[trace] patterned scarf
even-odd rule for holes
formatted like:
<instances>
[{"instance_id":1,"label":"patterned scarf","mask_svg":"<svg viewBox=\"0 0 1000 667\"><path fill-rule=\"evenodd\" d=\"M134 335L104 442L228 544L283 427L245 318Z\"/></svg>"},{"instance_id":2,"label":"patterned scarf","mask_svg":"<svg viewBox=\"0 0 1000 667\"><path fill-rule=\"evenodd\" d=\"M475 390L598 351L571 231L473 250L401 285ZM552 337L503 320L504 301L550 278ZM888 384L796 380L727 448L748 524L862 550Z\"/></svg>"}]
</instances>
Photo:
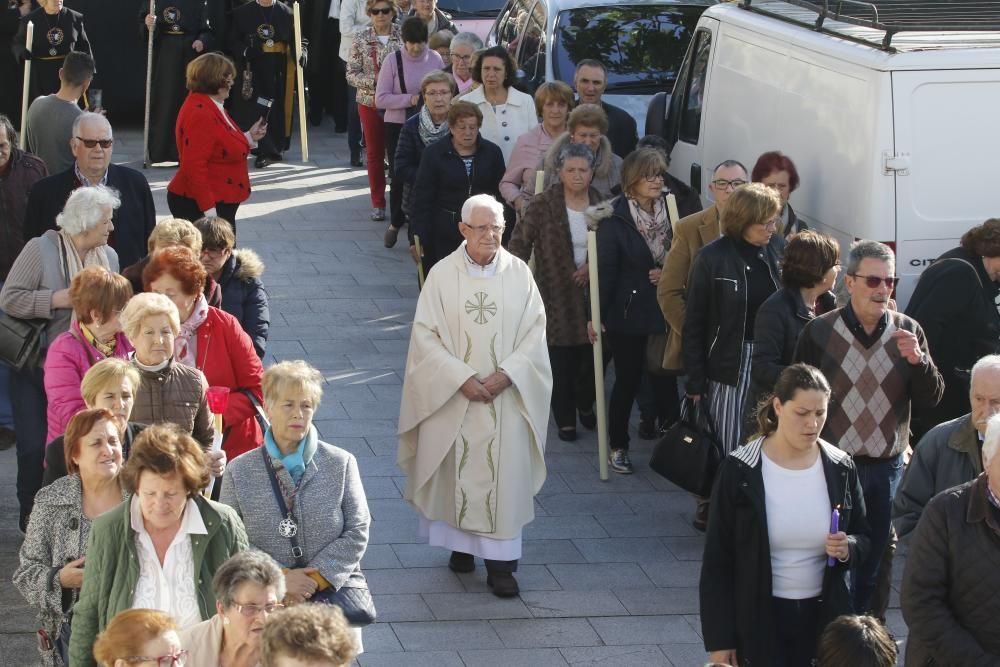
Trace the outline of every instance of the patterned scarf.
<instances>
[{"instance_id":1,"label":"patterned scarf","mask_svg":"<svg viewBox=\"0 0 1000 667\"><path fill-rule=\"evenodd\" d=\"M181 325L181 329L176 338L175 347L175 357L176 361L190 367L196 367L197 330L207 318L209 306L203 294L199 294L191 314Z\"/></svg>"},{"instance_id":2,"label":"patterned scarf","mask_svg":"<svg viewBox=\"0 0 1000 667\"><path fill-rule=\"evenodd\" d=\"M72 236L63 230L58 231L62 247L61 251L65 257L68 275L65 276L68 285L76 274L86 267L93 266L100 266L110 271L111 267L107 257L106 245L99 246L88 251L82 259L72 241Z\"/></svg>"},{"instance_id":3,"label":"patterned scarf","mask_svg":"<svg viewBox=\"0 0 1000 667\"><path fill-rule=\"evenodd\" d=\"M448 124L446 119L441 125L435 125L432 119L427 106L425 105L420 109L418 125L420 137L425 146L429 145L439 140L448 135Z\"/></svg>"},{"instance_id":4,"label":"patterned scarf","mask_svg":"<svg viewBox=\"0 0 1000 667\"><path fill-rule=\"evenodd\" d=\"M657 266L662 266L670 241L670 227L664 202L659 197L652 201L653 212L649 213L638 204L637 200L630 197L626 197L632 217L638 230L647 244Z\"/></svg>"}]
</instances>

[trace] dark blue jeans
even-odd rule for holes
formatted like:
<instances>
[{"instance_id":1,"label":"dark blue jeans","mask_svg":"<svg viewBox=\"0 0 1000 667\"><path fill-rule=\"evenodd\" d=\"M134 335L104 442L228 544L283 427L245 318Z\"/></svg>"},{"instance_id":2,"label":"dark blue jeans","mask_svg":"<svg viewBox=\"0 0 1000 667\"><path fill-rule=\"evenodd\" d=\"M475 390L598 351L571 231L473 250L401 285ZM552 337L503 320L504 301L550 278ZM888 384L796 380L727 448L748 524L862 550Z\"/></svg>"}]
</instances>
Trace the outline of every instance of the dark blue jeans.
<instances>
[{"instance_id":1,"label":"dark blue jeans","mask_svg":"<svg viewBox=\"0 0 1000 667\"><path fill-rule=\"evenodd\" d=\"M871 530L871 547L867 558L852 571L853 594L854 608L857 613L866 613L871 603L871 598L877 582L880 563L890 537L891 521L891 504L903 472L902 454L886 459L872 459L856 457L855 461L866 506L866 514Z\"/></svg>"},{"instance_id":2,"label":"dark blue jeans","mask_svg":"<svg viewBox=\"0 0 1000 667\"><path fill-rule=\"evenodd\" d=\"M16 489L22 517L26 519L32 509L35 495L42 483L44 459L47 431L47 400L44 387L43 368L25 368L19 371L12 371L10 388L17 435L16 449L18 466L16 482Z\"/></svg>"}]
</instances>

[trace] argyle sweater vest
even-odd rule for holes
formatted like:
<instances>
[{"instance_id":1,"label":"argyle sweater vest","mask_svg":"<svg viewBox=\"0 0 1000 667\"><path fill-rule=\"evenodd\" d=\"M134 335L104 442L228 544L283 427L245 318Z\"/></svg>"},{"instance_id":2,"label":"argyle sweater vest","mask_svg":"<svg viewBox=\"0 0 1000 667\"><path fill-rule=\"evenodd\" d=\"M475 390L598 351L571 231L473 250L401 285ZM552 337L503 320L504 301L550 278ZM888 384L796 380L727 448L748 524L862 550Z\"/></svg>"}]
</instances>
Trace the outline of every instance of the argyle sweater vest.
<instances>
[{"instance_id":1,"label":"argyle sweater vest","mask_svg":"<svg viewBox=\"0 0 1000 667\"><path fill-rule=\"evenodd\" d=\"M839 309L814 319L803 334L811 336L812 349L821 350L818 366L831 385L832 393L823 438L852 455L876 458L888 458L901 452L907 447L910 416L910 402L909 387L912 367L900 353L892 335L901 328L914 332L913 321L897 313L891 313L888 323L880 338L868 349L852 334Z\"/></svg>"}]
</instances>

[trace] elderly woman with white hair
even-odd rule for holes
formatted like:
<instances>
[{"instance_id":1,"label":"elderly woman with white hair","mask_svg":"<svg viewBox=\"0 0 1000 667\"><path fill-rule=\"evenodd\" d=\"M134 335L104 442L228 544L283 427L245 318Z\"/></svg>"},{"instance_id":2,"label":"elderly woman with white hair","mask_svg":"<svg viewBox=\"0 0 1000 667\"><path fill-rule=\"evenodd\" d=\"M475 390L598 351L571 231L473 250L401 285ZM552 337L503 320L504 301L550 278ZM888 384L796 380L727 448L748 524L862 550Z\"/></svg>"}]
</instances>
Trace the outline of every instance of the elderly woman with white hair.
<instances>
[{"instance_id":1,"label":"elderly woman with white hair","mask_svg":"<svg viewBox=\"0 0 1000 667\"><path fill-rule=\"evenodd\" d=\"M909 630L905 665L1000 665L1000 635L997 631L997 619L1000 613L1000 506L1000 414L989 419L982 447L983 473L971 481L939 493L926 506L911 541L901 590L901 608Z\"/></svg>"},{"instance_id":2,"label":"elderly woman with white hair","mask_svg":"<svg viewBox=\"0 0 1000 667\"><path fill-rule=\"evenodd\" d=\"M284 603L323 602L340 606L355 627L374 621L374 608L360 564L368 544L370 516L357 462L351 453L322 441L312 421L322 396L323 375L303 361L283 361L265 370L262 384L264 400L263 411L271 422L265 433L264 446L241 454L229 464L222 481L221 501L235 509L244 522L251 547L266 552L286 569ZM355 629L360 646L360 628Z\"/></svg>"},{"instance_id":3,"label":"elderly woman with white hair","mask_svg":"<svg viewBox=\"0 0 1000 667\"><path fill-rule=\"evenodd\" d=\"M72 311L69 289L72 278L86 266L101 266L113 272L119 271L118 254L106 244L113 228L112 215L121 202L115 192L103 186L79 188L72 193L57 218L58 230L50 230L27 243L15 261L0 292L0 310L15 318L47 320L39 355L21 369L13 372L12 404L17 430L17 493L20 506L20 528L25 529L35 493L41 486L47 430L43 364L47 345L69 329Z\"/></svg>"},{"instance_id":4,"label":"elderly woman with white hair","mask_svg":"<svg viewBox=\"0 0 1000 667\"><path fill-rule=\"evenodd\" d=\"M472 32L459 32L451 41L449 46L450 56L450 64L443 70L452 75L460 95L468 92L475 83L472 77L472 63L475 53L483 47L483 43L479 36Z\"/></svg>"}]
</instances>

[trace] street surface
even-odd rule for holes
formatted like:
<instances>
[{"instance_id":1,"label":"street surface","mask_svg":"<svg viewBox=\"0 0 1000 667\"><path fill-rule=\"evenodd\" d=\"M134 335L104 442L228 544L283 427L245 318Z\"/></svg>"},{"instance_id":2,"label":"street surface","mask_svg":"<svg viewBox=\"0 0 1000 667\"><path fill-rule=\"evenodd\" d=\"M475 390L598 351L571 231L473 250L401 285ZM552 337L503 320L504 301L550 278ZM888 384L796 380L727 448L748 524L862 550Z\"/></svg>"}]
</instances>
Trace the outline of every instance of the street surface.
<instances>
[{"instance_id":1,"label":"street surface","mask_svg":"<svg viewBox=\"0 0 1000 667\"><path fill-rule=\"evenodd\" d=\"M322 438L357 455L373 520L369 546L363 562L380 621L364 630L364 651L357 663L365 667L454 667L588 665L694 667L706 662L700 636L698 582L704 538L691 527L692 498L647 469L651 443L632 438L634 474L598 479L596 435L581 428L577 443L560 442L552 423L546 449L548 478L535 503L536 520L525 529L524 554L517 576L522 592L518 598L502 600L489 593L481 560L475 573L459 575L447 569L449 552L425 545L417 533L417 516L401 496L405 481L395 464L397 417L410 328L417 295L416 274L402 233L396 249L382 247L383 223L371 223L366 172L349 167L345 135L334 135L328 118L321 128L311 128L311 163L299 163L298 136L286 163L251 171L253 195L238 211L237 244L257 250L267 267L262 279L269 293L272 320L265 365L284 359L304 359L324 372L327 386L315 419ZM0 452L0 608L0 667L37 666L34 613L11 584L21 541L17 528L14 450ZM115 162L141 167L141 128L116 131ZM168 216L165 188L173 169L147 170L160 217ZM906 634L897 603L903 561L897 558L890 626L898 640Z\"/></svg>"}]
</instances>

